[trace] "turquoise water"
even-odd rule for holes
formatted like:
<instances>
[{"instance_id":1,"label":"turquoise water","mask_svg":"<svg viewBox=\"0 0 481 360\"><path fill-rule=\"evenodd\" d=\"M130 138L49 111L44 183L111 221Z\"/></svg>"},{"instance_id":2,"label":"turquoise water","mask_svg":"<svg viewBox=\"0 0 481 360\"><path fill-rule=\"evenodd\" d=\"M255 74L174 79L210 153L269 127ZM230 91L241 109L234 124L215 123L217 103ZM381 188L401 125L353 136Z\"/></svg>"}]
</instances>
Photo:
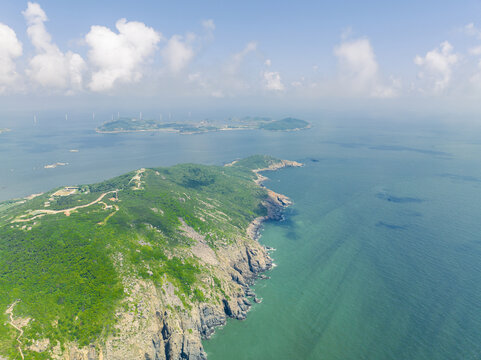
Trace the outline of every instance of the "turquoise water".
<instances>
[{"instance_id":1,"label":"turquoise water","mask_svg":"<svg viewBox=\"0 0 481 360\"><path fill-rule=\"evenodd\" d=\"M413 125L366 121L316 121L312 131L291 133L237 132L184 136L172 134L136 135L100 135L84 129L46 131L39 129L21 135L15 132L0 135L0 198L4 199L45 190L60 185L95 181L139 167L166 165L182 162L218 164L255 153L262 153L305 162L306 166L267 174L271 179L265 184L276 191L290 196L295 204L286 211L286 221L266 223L261 242L277 249L272 255L277 266L269 272L270 280L260 280L254 288L264 302L255 305L245 321L231 321L205 344L210 360L245 359L481 359L481 205L481 128L472 128L461 134L459 127L435 124ZM51 170L43 169L43 164L67 160L68 166ZM68 153L69 148L80 149L79 153Z\"/></svg>"},{"instance_id":2,"label":"turquoise water","mask_svg":"<svg viewBox=\"0 0 481 360\"><path fill-rule=\"evenodd\" d=\"M478 183L433 175L400 174L401 161L359 159L342 161L327 161L301 169L289 170L271 176L270 186L277 191L289 194L296 204L287 213L287 221L281 224L267 224L261 242L278 249L273 255L278 266L270 272L271 279L256 285L257 294L265 300L255 307L245 322L230 322L206 346L211 359L479 359L481 350L480 282L481 258L479 194L480 188ZM395 197L395 201L386 200L385 193Z\"/></svg>"}]
</instances>

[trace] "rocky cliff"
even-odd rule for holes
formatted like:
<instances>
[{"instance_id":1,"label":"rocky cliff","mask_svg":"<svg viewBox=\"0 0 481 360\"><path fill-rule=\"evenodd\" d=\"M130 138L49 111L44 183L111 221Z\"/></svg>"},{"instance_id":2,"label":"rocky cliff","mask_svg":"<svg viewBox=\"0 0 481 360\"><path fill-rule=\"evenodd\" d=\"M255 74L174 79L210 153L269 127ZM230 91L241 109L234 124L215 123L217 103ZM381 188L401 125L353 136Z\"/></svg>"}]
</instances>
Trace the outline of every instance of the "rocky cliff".
<instances>
[{"instance_id":1,"label":"rocky cliff","mask_svg":"<svg viewBox=\"0 0 481 360\"><path fill-rule=\"evenodd\" d=\"M201 341L212 336L216 328L225 324L228 318L244 320L253 302L259 302L250 286L273 265L267 249L258 242L259 230L264 220L281 220L283 208L292 204L287 197L264 188L265 196L261 203L265 210L265 214L256 218L247 226L238 230L230 241L217 240L212 242L213 234L201 232L190 225L186 219L178 217L178 233L189 240L188 245L162 248L168 259L183 259L184 264L191 258L201 271L197 274L198 289L203 289L195 301L181 292L182 276L175 279L165 274L159 279L149 278L156 271L146 261L143 268L148 275L139 277L132 269L122 251L112 252L110 256L117 272L121 278L124 296L116 308L112 324L105 326L102 334L87 346L79 346L78 342L54 343L48 338L18 339L16 345L22 358L37 358L36 354L55 359L82 360L119 360L124 359L167 360L178 360L183 359L202 360L207 359ZM269 160L264 167L249 169L256 175L252 178L260 189L265 178L260 172L275 170L285 167L303 165L295 162L273 160ZM129 182L135 181L132 190L139 191L148 186L147 175L164 178L161 172L142 169ZM106 222L122 208L122 197L117 194L110 199L113 213L107 216ZM201 201L206 207L211 209L210 216L229 219L230 215L216 210L213 198L211 204ZM149 248L153 245L143 238L138 240L139 249L134 250L140 254L145 247ZM192 195L184 192L179 200L182 204L192 199ZM161 231L149 224L142 224L153 231ZM23 324L19 329L28 327L29 319L24 319ZM162 209L151 208L156 214L163 213ZM10 307L11 314L16 303ZM142 175L147 179L143 184ZM39 217L38 210L33 216ZM12 327L14 318L12 314Z\"/></svg>"}]
</instances>

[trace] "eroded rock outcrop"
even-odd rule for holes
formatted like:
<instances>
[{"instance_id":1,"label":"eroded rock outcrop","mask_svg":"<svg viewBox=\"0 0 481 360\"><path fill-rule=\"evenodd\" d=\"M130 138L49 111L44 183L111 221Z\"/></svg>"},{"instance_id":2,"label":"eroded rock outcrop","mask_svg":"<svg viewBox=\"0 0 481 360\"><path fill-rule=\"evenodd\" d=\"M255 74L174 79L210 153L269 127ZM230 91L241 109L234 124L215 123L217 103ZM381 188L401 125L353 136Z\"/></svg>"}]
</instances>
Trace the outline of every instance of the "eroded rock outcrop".
<instances>
[{"instance_id":1,"label":"eroded rock outcrop","mask_svg":"<svg viewBox=\"0 0 481 360\"><path fill-rule=\"evenodd\" d=\"M55 359L82 360L121 360L125 359L152 360L206 360L207 356L202 345L202 340L211 337L217 327L225 325L228 318L244 320L253 304L261 302L250 286L259 278L265 278L263 273L272 268L272 260L269 255L269 248L264 247L257 241L262 223L268 219L281 220L283 209L292 202L285 196L267 189L267 196L262 203L267 211L265 216L256 218L235 240L213 247L205 236L197 232L181 218L179 231L191 241L190 246L177 250L176 256L180 258L194 257L204 269L200 277L207 290L203 301L188 301L178 291L177 287L165 276L160 283L147 278L138 278L122 272L122 254L118 254L115 260L116 265L122 275L125 299L117 311L115 324L106 336L89 346L79 348L76 344L69 344L66 351L54 351L51 357ZM254 170L257 178L256 183L261 184L267 178L259 173L287 166L301 166L299 163L283 161L264 169ZM38 344L31 350L41 352L45 348ZM148 242L140 240L142 246L151 246Z\"/></svg>"}]
</instances>

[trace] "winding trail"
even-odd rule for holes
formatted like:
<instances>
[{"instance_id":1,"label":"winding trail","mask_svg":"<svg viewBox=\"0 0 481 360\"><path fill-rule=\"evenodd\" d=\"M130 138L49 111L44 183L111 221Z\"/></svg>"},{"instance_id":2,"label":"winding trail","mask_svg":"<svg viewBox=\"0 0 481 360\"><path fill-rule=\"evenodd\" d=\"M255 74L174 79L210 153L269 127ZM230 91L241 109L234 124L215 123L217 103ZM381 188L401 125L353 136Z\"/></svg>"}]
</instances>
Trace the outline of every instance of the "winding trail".
<instances>
[{"instance_id":1,"label":"winding trail","mask_svg":"<svg viewBox=\"0 0 481 360\"><path fill-rule=\"evenodd\" d=\"M5 313L9 316L10 320L9 324L16 329L19 333L18 337L16 339L19 344L18 349L20 353L22 359L24 359L24 355L22 350L21 347L22 341L21 343L20 339L23 335L24 331L23 332L22 328L17 327L14 323L13 314L13 310L19 301L20 300L16 300L6 311Z\"/></svg>"},{"instance_id":2,"label":"winding trail","mask_svg":"<svg viewBox=\"0 0 481 360\"><path fill-rule=\"evenodd\" d=\"M119 207L117 205L113 205L113 206L115 209L115 211L109 214L103 221L98 223L98 225L105 225L109 219L119 211ZM107 206L104 202L103 204L105 204Z\"/></svg>"},{"instance_id":3,"label":"winding trail","mask_svg":"<svg viewBox=\"0 0 481 360\"><path fill-rule=\"evenodd\" d=\"M101 201L107 194L112 193L118 192L118 190L114 190L102 194L99 198L89 203L84 205L80 205L72 208L60 210L51 210L47 209L35 210L36 215L27 219L22 219L22 218L32 214L27 214L23 215L12 221L12 223L17 222L27 222L43 216L45 215L49 215L63 213L67 216L70 216L70 213L75 210L88 207L93 205Z\"/></svg>"}]
</instances>

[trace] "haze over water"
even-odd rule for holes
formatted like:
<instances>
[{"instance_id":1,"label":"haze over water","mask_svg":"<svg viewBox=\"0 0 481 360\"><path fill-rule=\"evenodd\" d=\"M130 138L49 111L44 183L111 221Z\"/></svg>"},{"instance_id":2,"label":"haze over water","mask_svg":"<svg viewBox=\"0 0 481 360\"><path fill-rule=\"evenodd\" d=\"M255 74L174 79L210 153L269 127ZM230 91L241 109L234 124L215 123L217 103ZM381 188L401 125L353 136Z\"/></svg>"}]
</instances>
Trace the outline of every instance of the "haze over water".
<instances>
[{"instance_id":1,"label":"haze over water","mask_svg":"<svg viewBox=\"0 0 481 360\"><path fill-rule=\"evenodd\" d=\"M255 288L263 303L254 305L246 321L231 321L205 344L210 360L234 359L478 359L481 355L481 196L481 128L470 129L469 133L459 133L456 127L427 124L405 126L388 121L305 119L313 122L312 130L289 133L274 133L258 131L219 132L199 135L154 134L97 134L86 124L76 128L39 126L0 135L0 199L4 200L47 190L59 186L99 181L137 168L170 165L182 162L220 164L253 154L261 153L304 162L306 167L268 173L267 187L291 197L295 204L286 211L284 223L267 223L260 242L277 249L272 255L277 266L268 274L272 279L259 281ZM45 170L42 166L57 162L69 162L68 166Z\"/></svg>"}]
</instances>

